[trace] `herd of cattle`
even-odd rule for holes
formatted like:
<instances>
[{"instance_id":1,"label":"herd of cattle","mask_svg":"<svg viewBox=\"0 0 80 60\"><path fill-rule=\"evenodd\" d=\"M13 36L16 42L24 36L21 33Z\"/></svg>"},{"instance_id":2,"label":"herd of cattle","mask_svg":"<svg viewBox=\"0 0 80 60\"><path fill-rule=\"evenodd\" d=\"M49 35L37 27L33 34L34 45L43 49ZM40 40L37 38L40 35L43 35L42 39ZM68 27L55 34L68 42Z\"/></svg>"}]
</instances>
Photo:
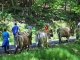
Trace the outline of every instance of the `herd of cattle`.
<instances>
[{"instance_id":1,"label":"herd of cattle","mask_svg":"<svg viewBox=\"0 0 80 60\"><path fill-rule=\"evenodd\" d=\"M16 42L15 47L16 45L15 54L18 50L19 48L20 50L21 51L26 48L29 48L29 45L33 44L32 43L32 31L28 33L29 32L24 31L26 32L19 32L16 36ZM41 47L39 46L44 47L48 47L48 43L50 38L53 37L53 31L52 30L48 30L44 31L45 30L40 30L36 32L36 46ZM58 36L59 40L59 43L61 43L61 37L66 37L67 39L67 43L69 41L70 33L71 33L71 29L67 27L63 28L58 28L57 31ZM76 38L79 38L80 36L80 32L79 34L80 30L80 25L79 27L77 27L76 31L77 31L76 35L77 33Z\"/></svg>"}]
</instances>

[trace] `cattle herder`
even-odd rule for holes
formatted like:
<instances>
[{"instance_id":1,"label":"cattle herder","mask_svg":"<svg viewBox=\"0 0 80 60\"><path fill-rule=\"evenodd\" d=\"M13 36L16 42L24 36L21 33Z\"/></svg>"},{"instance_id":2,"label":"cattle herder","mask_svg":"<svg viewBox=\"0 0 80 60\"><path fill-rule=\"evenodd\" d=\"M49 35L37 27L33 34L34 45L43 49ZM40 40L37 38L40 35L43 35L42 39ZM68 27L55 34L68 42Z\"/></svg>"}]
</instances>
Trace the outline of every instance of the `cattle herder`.
<instances>
[{"instance_id":1,"label":"cattle herder","mask_svg":"<svg viewBox=\"0 0 80 60\"><path fill-rule=\"evenodd\" d=\"M6 30L6 27L2 33L3 42L2 43L2 48L4 48L4 52L7 53L9 53L9 42L8 37L9 39L9 34Z\"/></svg>"},{"instance_id":2,"label":"cattle herder","mask_svg":"<svg viewBox=\"0 0 80 60\"><path fill-rule=\"evenodd\" d=\"M44 30L49 30L49 24L45 24L47 25L44 27Z\"/></svg>"},{"instance_id":3,"label":"cattle herder","mask_svg":"<svg viewBox=\"0 0 80 60\"><path fill-rule=\"evenodd\" d=\"M45 31L49 34L49 38L53 37L52 29L49 23L46 23L45 28L44 26L44 31ZM48 33L49 32L51 33Z\"/></svg>"},{"instance_id":4,"label":"cattle herder","mask_svg":"<svg viewBox=\"0 0 80 60\"><path fill-rule=\"evenodd\" d=\"M18 24L17 26L17 23L14 23L14 27L13 25L12 30L14 37L14 45L16 44L16 40L15 42L16 38L16 34L20 31Z\"/></svg>"}]
</instances>

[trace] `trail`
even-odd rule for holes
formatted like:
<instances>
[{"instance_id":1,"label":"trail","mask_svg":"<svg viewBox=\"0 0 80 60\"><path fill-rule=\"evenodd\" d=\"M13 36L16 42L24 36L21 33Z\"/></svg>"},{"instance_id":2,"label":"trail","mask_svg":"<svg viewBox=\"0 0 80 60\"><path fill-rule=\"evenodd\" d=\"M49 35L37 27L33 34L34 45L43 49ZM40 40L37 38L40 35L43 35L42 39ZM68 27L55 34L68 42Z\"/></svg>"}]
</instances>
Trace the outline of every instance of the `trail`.
<instances>
[{"instance_id":1,"label":"trail","mask_svg":"<svg viewBox=\"0 0 80 60\"><path fill-rule=\"evenodd\" d=\"M52 40L54 41L50 41L49 44L50 45L54 45L59 43L59 40ZM14 45L10 45L9 48L9 52L13 52L15 50L15 46ZM77 39L75 38L71 38L70 37L69 42L73 42ZM36 43L32 43L32 45L30 45L30 48L32 48L36 47ZM3 54L4 52L3 48L1 46L0 48L0 54ZM62 40L62 43L66 43L66 40Z\"/></svg>"}]
</instances>

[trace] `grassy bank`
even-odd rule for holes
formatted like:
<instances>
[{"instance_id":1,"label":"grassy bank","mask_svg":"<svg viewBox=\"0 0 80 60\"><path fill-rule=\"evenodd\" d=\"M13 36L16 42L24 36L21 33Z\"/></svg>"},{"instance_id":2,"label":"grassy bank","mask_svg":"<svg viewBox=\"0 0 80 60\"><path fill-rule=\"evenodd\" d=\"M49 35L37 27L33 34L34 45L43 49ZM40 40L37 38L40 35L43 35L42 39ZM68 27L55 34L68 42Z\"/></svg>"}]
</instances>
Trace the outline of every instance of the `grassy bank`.
<instances>
[{"instance_id":1,"label":"grassy bank","mask_svg":"<svg viewBox=\"0 0 80 60\"><path fill-rule=\"evenodd\" d=\"M80 60L80 50L79 46L80 46L79 44L74 44L70 43L72 44L63 44L55 46L52 46L52 48L43 49L41 48L37 48L31 49L28 51L26 51L26 50L21 53L17 54L13 54L7 55L5 54L4 56L4 54L0 56L0 60Z\"/></svg>"}]
</instances>

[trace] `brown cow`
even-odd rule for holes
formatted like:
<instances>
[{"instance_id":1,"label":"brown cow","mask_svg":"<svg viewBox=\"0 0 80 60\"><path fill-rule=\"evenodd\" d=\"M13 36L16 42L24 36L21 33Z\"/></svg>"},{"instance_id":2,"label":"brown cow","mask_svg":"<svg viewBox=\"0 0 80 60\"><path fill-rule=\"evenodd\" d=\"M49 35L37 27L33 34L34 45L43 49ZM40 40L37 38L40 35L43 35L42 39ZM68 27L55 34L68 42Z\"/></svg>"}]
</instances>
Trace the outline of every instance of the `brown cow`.
<instances>
[{"instance_id":1,"label":"brown cow","mask_svg":"<svg viewBox=\"0 0 80 60\"><path fill-rule=\"evenodd\" d=\"M57 29L58 39L59 37L59 43L61 43L61 37L66 37L67 39L67 43L69 41L70 33L70 28L66 27L65 28L61 28Z\"/></svg>"},{"instance_id":2,"label":"brown cow","mask_svg":"<svg viewBox=\"0 0 80 60\"><path fill-rule=\"evenodd\" d=\"M19 47L20 49L21 50L24 48L28 47L29 49L29 45L32 44L32 32L28 33L29 32L20 32L15 36L17 37L16 41L16 45L15 54L18 50Z\"/></svg>"}]
</instances>

